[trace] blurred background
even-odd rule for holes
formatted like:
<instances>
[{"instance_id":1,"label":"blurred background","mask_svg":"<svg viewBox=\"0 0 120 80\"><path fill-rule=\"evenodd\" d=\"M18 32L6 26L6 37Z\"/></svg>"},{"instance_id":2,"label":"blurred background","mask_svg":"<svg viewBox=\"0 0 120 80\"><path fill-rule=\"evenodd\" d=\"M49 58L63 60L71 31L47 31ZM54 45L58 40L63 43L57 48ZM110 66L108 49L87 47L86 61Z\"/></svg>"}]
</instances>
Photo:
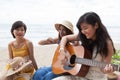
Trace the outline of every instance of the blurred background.
<instances>
[{"instance_id":1,"label":"blurred background","mask_svg":"<svg viewBox=\"0 0 120 80\"><path fill-rule=\"evenodd\" d=\"M120 28L120 4L119 6L120 0L0 0L0 47L7 47L8 43L12 40L14 40L10 32L11 27L14 22L18 20L22 20L27 26L27 32L25 36L25 37L29 39L33 42L35 46L38 46L38 41L49 37L54 37L58 36L57 33L57 32L54 27L54 24L62 20L68 20L72 22L75 27L75 33L77 33L76 25L77 21L81 15L87 12L92 11L97 13L100 17L103 23L107 28L108 32L109 32L112 39L113 39L114 43L120 43L120 36L119 38L120 30L119 32Z\"/></svg>"}]
</instances>

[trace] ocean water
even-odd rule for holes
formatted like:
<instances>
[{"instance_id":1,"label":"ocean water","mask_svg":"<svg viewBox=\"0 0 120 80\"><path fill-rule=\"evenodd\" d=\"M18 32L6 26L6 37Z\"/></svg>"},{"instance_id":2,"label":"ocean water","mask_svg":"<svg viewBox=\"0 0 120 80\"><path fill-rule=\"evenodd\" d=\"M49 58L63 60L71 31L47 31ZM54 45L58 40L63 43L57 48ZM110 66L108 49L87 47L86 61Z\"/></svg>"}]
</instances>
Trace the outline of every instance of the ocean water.
<instances>
[{"instance_id":1,"label":"ocean water","mask_svg":"<svg viewBox=\"0 0 120 80\"><path fill-rule=\"evenodd\" d=\"M34 45L34 46L38 46L38 42L43 39L47 39L49 37L53 37L53 38L58 36L57 31L55 29L54 25L46 24L33 24L35 25L31 24L29 25L27 25L27 31L25 35L25 39L26 38L32 41ZM0 47L7 47L9 42L13 40L14 40L14 39L11 34L10 32L11 26L10 24L0 24ZM107 27L107 29L114 43L120 43L120 26L111 26ZM77 29L75 29L75 32L77 32Z\"/></svg>"},{"instance_id":2,"label":"ocean water","mask_svg":"<svg viewBox=\"0 0 120 80\"><path fill-rule=\"evenodd\" d=\"M38 46L38 42L43 39L47 39L49 37L54 37L52 38L57 37L57 31L55 29L54 25L50 25L44 24L40 25L42 24L39 25L35 24L37 25L33 24L35 25L27 25L27 31L25 35L25 38L31 40L35 46ZM10 29L11 29L11 25L7 24L0 24L0 47L7 47L10 41L13 41L14 39L11 34Z\"/></svg>"}]
</instances>

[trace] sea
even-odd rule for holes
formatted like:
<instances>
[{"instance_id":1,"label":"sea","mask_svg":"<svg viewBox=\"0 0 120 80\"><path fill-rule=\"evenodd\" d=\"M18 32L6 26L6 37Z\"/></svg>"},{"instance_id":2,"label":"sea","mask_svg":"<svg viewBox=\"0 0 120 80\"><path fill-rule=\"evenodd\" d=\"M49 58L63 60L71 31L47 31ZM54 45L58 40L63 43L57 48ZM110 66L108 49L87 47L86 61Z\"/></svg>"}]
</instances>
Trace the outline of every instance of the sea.
<instances>
[{"instance_id":1,"label":"sea","mask_svg":"<svg viewBox=\"0 0 120 80\"><path fill-rule=\"evenodd\" d=\"M50 37L54 38L58 36L58 33L55 28L54 25L48 24L30 24L28 25L27 26L27 31L25 35L25 39L26 38L32 41L34 46L39 46L38 43L39 41L43 39L48 39L46 38ZM11 34L10 30L11 28L11 24L0 24L0 47L7 47L9 43L10 42L14 40L14 39ZM120 43L120 26L107 26L107 29L114 43ZM75 27L75 32L77 35L78 31Z\"/></svg>"}]
</instances>

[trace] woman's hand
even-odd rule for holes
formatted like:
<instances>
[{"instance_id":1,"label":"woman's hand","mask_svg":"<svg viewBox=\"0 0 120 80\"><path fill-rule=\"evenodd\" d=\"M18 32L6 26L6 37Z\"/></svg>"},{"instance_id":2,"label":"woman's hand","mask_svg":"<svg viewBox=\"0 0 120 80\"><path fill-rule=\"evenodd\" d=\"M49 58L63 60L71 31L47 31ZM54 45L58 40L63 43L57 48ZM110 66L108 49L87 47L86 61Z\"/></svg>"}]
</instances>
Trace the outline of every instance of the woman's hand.
<instances>
[{"instance_id":1,"label":"woman's hand","mask_svg":"<svg viewBox=\"0 0 120 80\"><path fill-rule=\"evenodd\" d=\"M114 71L113 68L114 67L110 64L107 64L102 70L102 72L106 74L106 73L110 73Z\"/></svg>"},{"instance_id":2,"label":"woman's hand","mask_svg":"<svg viewBox=\"0 0 120 80\"><path fill-rule=\"evenodd\" d=\"M47 42L54 43L54 39L50 37L46 40L49 41Z\"/></svg>"},{"instance_id":3,"label":"woman's hand","mask_svg":"<svg viewBox=\"0 0 120 80\"><path fill-rule=\"evenodd\" d=\"M60 48L60 49L59 53L60 51L59 60L60 60L62 64L67 65L68 65L67 62L68 64L68 59L69 55L68 55L67 51L64 50L64 48Z\"/></svg>"}]
</instances>

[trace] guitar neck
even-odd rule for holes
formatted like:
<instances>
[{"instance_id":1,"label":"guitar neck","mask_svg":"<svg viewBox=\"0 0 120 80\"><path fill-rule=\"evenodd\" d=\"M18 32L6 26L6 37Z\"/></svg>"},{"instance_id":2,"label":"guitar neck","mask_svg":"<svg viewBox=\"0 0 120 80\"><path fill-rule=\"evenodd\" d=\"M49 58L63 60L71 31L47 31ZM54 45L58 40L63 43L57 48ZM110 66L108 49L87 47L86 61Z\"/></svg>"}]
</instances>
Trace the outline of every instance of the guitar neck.
<instances>
[{"instance_id":1,"label":"guitar neck","mask_svg":"<svg viewBox=\"0 0 120 80\"><path fill-rule=\"evenodd\" d=\"M81 64L88 65L89 66L93 66L101 68L104 68L107 64L108 63L96 61L95 60L91 60L83 58L80 58L76 57L75 62ZM119 66L118 65L112 64L114 71L119 71Z\"/></svg>"}]
</instances>

